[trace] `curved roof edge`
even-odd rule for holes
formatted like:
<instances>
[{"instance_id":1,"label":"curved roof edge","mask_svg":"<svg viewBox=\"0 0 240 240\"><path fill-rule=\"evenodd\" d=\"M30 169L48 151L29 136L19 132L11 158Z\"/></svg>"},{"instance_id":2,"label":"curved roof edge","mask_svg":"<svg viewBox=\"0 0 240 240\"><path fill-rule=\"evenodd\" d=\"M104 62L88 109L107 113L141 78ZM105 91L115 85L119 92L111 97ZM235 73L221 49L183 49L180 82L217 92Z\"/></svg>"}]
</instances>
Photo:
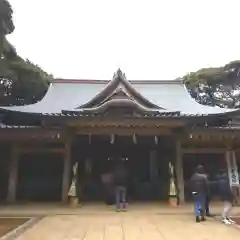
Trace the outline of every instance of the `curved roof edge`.
<instances>
[{"instance_id":1,"label":"curved roof edge","mask_svg":"<svg viewBox=\"0 0 240 240\"><path fill-rule=\"evenodd\" d=\"M53 79L53 83L65 83L70 84L68 83L77 84L107 84L111 82L113 80L104 80L86 79L63 79L59 78L54 80ZM182 83L182 81L177 79L178 80L128 80L129 83L134 84L170 84L177 84Z\"/></svg>"},{"instance_id":2,"label":"curved roof edge","mask_svg":"<svg viewBox=\"0 0 240 240\"><path fill-rule=\"evenodd\" d=\"M92 80L84 79L80 80L74 79L55 79L51 84L46 94L41 101L31 105L0 107L2 110L19 112L44 114L59 113L68 110L72 110L83 107L88 103L92 101L101 93L103 93L107 88L109 91L109 86L116 87L120 81L115 80L121 76L123 78L122 83L131 90L131 94L138 94L141 98L146 100L160 108L164 109L168 112L170 111L174 112L178 111L189 116L193 115L197 116L206 115L220 115L239 112L239 109L226 109L208 106L197 103L189 94L181 79L171 80L127 80L121 70L118 70L112 80Z\"/></svg>"}]
</instances>

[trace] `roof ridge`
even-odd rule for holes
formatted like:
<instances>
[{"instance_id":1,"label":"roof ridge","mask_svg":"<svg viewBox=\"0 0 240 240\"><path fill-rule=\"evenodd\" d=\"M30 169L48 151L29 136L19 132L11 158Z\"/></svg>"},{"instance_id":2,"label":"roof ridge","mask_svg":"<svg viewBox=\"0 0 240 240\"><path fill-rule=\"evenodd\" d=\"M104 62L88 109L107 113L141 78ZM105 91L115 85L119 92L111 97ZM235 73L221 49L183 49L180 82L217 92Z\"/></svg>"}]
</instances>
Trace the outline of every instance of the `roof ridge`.
<instances>
[{"instance_id":1,"label":"roof ridge","mask_svg":"<svg viewBox=\"0 0 240 240\"><path fill-rule=\"evenodd\" d=\"M107 84L113 80L105 80L87 79L71 79L57 78L53 80L53 83L71 83L76 84L80 83L85 84ZM127 80L129 83L134 84L178 84L182 83L182 81L178 79L174 79L176 80Z\"/></svg>"}]
</instances>

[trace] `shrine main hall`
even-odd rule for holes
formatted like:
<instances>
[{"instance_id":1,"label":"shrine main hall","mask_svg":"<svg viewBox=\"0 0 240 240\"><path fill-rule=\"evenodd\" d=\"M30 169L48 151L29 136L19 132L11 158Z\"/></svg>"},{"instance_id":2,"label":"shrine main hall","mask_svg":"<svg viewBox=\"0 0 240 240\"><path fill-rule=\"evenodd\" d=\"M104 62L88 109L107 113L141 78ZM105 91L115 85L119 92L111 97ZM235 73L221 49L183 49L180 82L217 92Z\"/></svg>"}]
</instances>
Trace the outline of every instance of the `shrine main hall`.
<instances>
[{"instance_id":1,"label":"shrine main hall","mask_svg":"<svg viewBox=\"0 0 240 240\"><path fill-rule=\"evenodd\" d=\"M118 70L111 80L90 80L56 79L52 82L46 94L41 101L30 105L1 107L0 142L0 202L49 201L58 201L67 202L69 189L72 179L72 166L78 162L77 192L80 201L103 201L103 195L101 175L110 170L114 162L115 156L120 156L127 166L130 173L129 190L129 198L133 201L167 201L169 196L169 162L174 166L174 176L177 189L177 198L181 204L189 200L188 181L195 168L199 164L203 164L211 179L223 168L231 169L231 183L239 184L237 173L240 166L239 148L240 144L239 109L228 109L201 105L192 98L181 80L167 80L152 81L128 80L122 71Z\"/></svg>"}]
</instances>

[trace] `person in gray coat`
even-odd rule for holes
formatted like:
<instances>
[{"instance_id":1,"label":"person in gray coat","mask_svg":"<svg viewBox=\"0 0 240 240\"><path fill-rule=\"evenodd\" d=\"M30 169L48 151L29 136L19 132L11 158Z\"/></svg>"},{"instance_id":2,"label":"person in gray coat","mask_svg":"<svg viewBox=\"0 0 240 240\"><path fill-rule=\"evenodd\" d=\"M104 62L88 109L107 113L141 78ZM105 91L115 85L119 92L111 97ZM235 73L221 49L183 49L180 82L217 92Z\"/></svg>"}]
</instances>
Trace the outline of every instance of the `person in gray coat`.
<instances>
[{"instance_id":1,"label":"person in gray coat","mask_svg":"<svg viewBox=\"0 0 240 240\"><path fill-rule=\"evenodd\" d=\"M221 170L218 176L216 181L218 193L220 197L220 198L223 202L222 220L224 224L229 225L229 224L233 224L235 223L231 218L231 213L233 205L234 196L229 182L229 178L227 173L225 170Z\"/></svg>"}]
</instances>

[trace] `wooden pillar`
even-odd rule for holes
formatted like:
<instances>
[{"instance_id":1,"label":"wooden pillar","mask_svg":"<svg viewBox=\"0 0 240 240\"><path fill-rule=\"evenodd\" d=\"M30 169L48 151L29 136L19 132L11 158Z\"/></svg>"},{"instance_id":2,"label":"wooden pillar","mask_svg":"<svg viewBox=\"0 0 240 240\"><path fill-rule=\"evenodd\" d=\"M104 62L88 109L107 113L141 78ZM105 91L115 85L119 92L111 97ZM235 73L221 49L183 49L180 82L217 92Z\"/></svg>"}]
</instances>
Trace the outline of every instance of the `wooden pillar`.
<instances>
[{"instance_id":1,"label":"wooden pillar","mask_svg":"<svg viewBox=\"0 0 240 240\"><path fill-rule=\"evenodd\" d=\"M183 154L182 151L181 142L178 138L176 141L176 171L177 185L179 193L179 202L180 204L185 203L184 183L183 168L183 163L182 158Z\"/></svg>"},{"instance_id":2,"label":"wooden pillar","mask_svg":"<svg viewBox=\"0 0 240 240\"><path fill-rule=\"evenodd\" d=\"M17 185L18 179L18 172L19 150L17 146L17 145L14 144L12 147L11 157L10 162L9 172L8 189L7 198L7 202L12 203L14 203L16 200Z\"/></svg>"},{"instance_id":3,"label":"wooden pillar","mask_svg":"<svg viewBox=\"0 0 240 240\"><path fill-rule=\"evenodd\" d=\"M71 141L69 140L67 140L65 144L64 158L63 161L63 169L62 186L62 202L67 203L68 199L68 193L70 184L70 180L71 164Z\"/></svg>"}]
</instances>

